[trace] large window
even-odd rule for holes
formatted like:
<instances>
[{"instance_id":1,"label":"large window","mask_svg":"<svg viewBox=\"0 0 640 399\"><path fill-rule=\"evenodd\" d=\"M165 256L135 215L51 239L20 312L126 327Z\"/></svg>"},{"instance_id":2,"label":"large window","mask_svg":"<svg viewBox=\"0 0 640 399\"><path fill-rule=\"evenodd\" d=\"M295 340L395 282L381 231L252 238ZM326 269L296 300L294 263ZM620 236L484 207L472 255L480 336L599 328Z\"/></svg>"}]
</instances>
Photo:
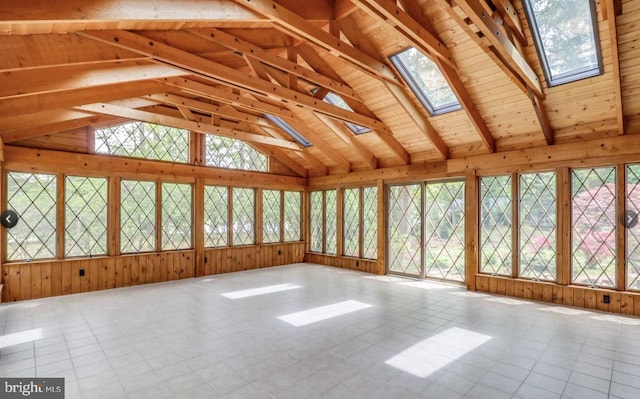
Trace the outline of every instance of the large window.
<instances>
[{"instance_id":1,"label":"large window","mask_svg":"<svg viewBox=\"0 0 640 399\"><path fill-rule=\"evenodd\" d=\"M233 245L248 245L255 244L255 190L248 188L233 188L232 193L232 225Z\"/></svg>"},{"instance_id":2,"label":"large window","mask_svg":"<svg viewBox=\"0 0 640 399\"><path fill-rule=\"evenodd\" d=\"M421 257L422 229L422 192L420 183L411 185L391 186L388 192L388 215L387 219L388 231L388 267L391 272L420 276L423 270Z\"/></svg>"},{"instance_id":3,"label":"large window","mask_svg":"<svg viewBox=\"0 0 640 399\"><path fill-rule=\"evenodd\" d=\"M360 245L360 190L356 188L352 189L345 189L343 192L343 223L343 251L345 256L359 257Z\"/></svg>"},{"instance_id":4,"label":"large window","mask_svg":"<svg viewBox=\"0 0 640 399\"><path fill-rule=\"evenodd\" d=\"M98 178L67 176L65 186L65 256L82 256L103 255L107 253L107 178Z\"/></svg>"},{"instance_id":5,"label":"large window","mask_svg":"<svg viewBox=\"0 0 640 399\"><path fill-rule=\"evenodd\" d=\"M572 283L583 284L593 286L616 287L616 172L615 167L604 167L600 168L572 170Z\"/></svg>"},{"instance_id":6,"label":"large window","mask_svg":"<svg viewBox=\"0 0 640 399\"><path fill-rule=\"evenodd\" d=\"M438 115L454 111L461 109L459 102L436 64L426 56L413 47L411 47L403 51L390 57L390 59L404 79L430 115Z\"/></svg>"},{"instance_id":7,"label":"large window","mask_svg":"<svg viewBox=\"0 0 640 399\"><path fill-rule=\"evenodd\" d=\"M215 167L268 172L268 160L266 156L253 148L244 141L223 137L212 135L206 135L206 165Z\"/></svg>"},{"instance_id":8,"label":"large window","mask_svg":"<svg viewBox=\"0 0 640 399\"><path fill-rule=\"evenodd\" d=\"M638 224L638 214L640 214L640 164L635 164L626 166L626 188L625 192L626 198L626 210L629 216L625 213L625 218L628 218L626 232L626 288L634 290L640 290L640 224Z\"/></svg>"},{"instance_id":9,"label":"large window","mask_svg":"<svg viewBox=\"0 0 640 399\"><path fill-rule=\"evenodd\" d=\"M273 243L281 241L281 192L274 190L263 190L263 243Z\"/></svg>"},{"instance_id":10,"label":"large window","mask_svg":"<svg viewBox=\"0 0 640 399\"><path fill-rule=\"evenodd\" d=\"M130 253L152 251L156 250L156 186L155 182L122 180L121 183L121 222L120 226L121 234L121 253Z\"/></svg>"},{"instance_id":11,"label":"large window","mask_svg":"<svg viewBox=\"0 0 640 399\"><path fill-rule=\"evenodd\" d=\"M557 280L556 246L557 207L556 202L556 174L552 172L544 172L540 173L528 173L520 175L519 184L520 199L519 208L519 276L536 280L544 280L553 281Z\"/></svg>"},{"instance_id":12,"label":"large window","mask_svg":"<svg viewBox=\"0 0 640 399\"><path fill-rule=\"evenodd\" d=\"M545 75L550 87L601 74L602 70L595 5L596 1L590 0L524 0L525 9Z\"/></svg>"},{"instance_id":13,"label":"large window","mask_svg":"<svg viewBox=\"0 0 640 399\"><path fill-rule=\"evenodd\" d=\"M325 193L325 217L324 221L325 227L325 253L333 255L337 255L337 194L336 190L327 190Z\"/></svg>"},{"instance_id":14,"label":"large window","mask_svg":"<svg viewBox=\"0 0 640 399\"><path fill-rule=\"evenodd\" d=\"M464 221L465 197L465 184L462 180L454 182L430 182L425 185L425 231L426 235L424 239L426 275L430 277L458 281L464 281L466 276L465 267L465 225Z\"/></svg>"},{"instance_id":15,"label":"large window","mask_svg":"<svg viewBox=\"0 0 640 399\"><path fill-rule=\"evenodd\" d=\"M204 226L205 234L205 247L219 247L228 246L228 239L229 233L228 228L229 204L228 191L227 187L213 186L205 186L204 212L205 218Z\"/></svg>"},{"instance_id":16,"label":"large window","mask_svg":"<svg viewBox=\"0 0 640 399\"><path fill-rule=\"evenodd\" d=\"M376 259L377 257L378 238L377 234L378 230L378 210L377 206L378 198L377 187L363 187L362 209L362 257L366 259Z\"/></svg>"},{"instance_id":17,"label":"large window","mask_svg":"<svg viewBox=\"0 0 640 399\"><path fill-rule=\"evenodd\" d=\"M284 241L286 242L301 241L301 192L285 191L284 194Z\"/></svg>"},{"instance_id":18,"label":"large window","mask_svg":"<svg viewBox=\"0 0 640 399\"><path fill-rule=\"evenodd\" d=\"M323 244L324 240L323 235L323 191L314 191L310 193L310 250L313 252L323 252L324 247Z\"/></svg>"},{"instance_id":19,"label":"large window","mask_svg":"<svg viewBox=\"0 0 640 399\"><path fill-rule=\"evenodd\" d=\"M481 177L480 182L480 272L489 274L511 276L512 272L512 176L496 176L494 177Z\"/></svg>"},{"instance_id":20,"label":"large window","mask_svg":"<svg viewBox=\"0 0 640 399\"><path fill-rule=\"evenodd\" d=\"M14 210L20 217L19 222L12 228L7 230L7 260L22 260L52 258L56 257L56 213L57 181L55 175L8 172L7 179L8 198L7 205L8 209Z\"/></svg>"},{"instance_id":21,"label":"large window","mask_svg":"<svg viewBox=\"0 0 640 399\"><path fill-rule=\"evenodd\" d=\"M185 184L162 183L162 250L188 249L192 247L192 192L191 185Z\"/></svg>"},{"instance_id":22,"label":"large window","mask_svg":"<svg viewBox=\"0 0 640 399\"><path fill-rule=\"evenodd\" d=\"M142 158L185 163L189 161L189 132L185 130L141 122L132 122L116 126L95 130L95 151L98 153Z\"/></svg>"}]
</instances>

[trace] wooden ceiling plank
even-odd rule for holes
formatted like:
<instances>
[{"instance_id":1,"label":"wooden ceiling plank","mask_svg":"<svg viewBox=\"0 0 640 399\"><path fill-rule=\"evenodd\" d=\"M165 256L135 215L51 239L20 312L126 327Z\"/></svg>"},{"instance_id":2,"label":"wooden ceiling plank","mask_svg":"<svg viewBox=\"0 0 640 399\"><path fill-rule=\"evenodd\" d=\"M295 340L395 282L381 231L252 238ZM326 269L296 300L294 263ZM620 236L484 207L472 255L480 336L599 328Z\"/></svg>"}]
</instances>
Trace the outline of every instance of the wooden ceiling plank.
<instances>
[{"instance_id":1,"label":"wooden ceiling plank","mask_svg":"<svg viewBox=\"0 0 640 399\"><path fill-rule=\"evenodd\" d=\"M455 70L457 69L450 52L446 45L429 30L416 20L409 14L396 5L394 1L388 0L357 0L353 2L363 10L368 12L376 18L381 18L386 22L391 24L417 47L426 53L438 58Z\"/></svg>"},{"instance_id":2,"label":"wooden ceiling plank","mask_svg":"<svg viewBox=\"0 0 640 399\"><path fill-rule=\"evenodd\" d=\"M276 146L293 150L301 150L300 146L296 143L256 134L252 133L237 131L225 128L207 125L201 123L188 121L174 117L170 117L149 112L117 106L106 103L96 103L74 107L82 111L113 116L120 117L179 128L226 137L262 144Z\"/></svg>"},{"instance_id":3,"label":"wooden ceiling plank","mask_svg":"<svg viewBox=\"0 0 640 399\"><path fill-rule=\"evenodd\" d=\"M361 69L381 79L397 83L397 81L393 73L385 63L372 57L349 45L333 35L310 23L290 10L271 0L233 0L243 5L251 10L271 19L275 23L281 26L287 30L308 41L325 49L329 52L338 56L350 62Z\"/></svg>"},{"instance_id":4,"label":"wooden ceiling plank","mask_svg":"<svg viewBox=\"0 0 640 399\"><path fill-rule=\"evenodd\" d=\"M617 21L615 9L616 5L614 0L605 0L605 8L609 10L607 14L608 30L609 35L612 64L613 79L616 105L616 113L618 133L621 135L625 133L624 112L624 105L622 97L622 92L620 66L620 61L618 43L618 36Z\"/></svg>"},{"instance_id":5,"label":"wooden ceiling plank","mask_svg":"<svg viewBox=\"0 0 640 399\"><path fill-rule=\"evenodd\" d=\"M309 176L309 171L303 166L298 162L295 161L288 155L283 151L277 148L273 147L269 147L253 144L252 146L257 150L268 156L276 159L288 167L300 176L305 178Z\"/></svg>"},{"instance_id":6,"label":"wooden ceiling plank","mask_svg":"<svg viewBox=\"0 0 640 399\"><path fill-rule=\"evenodd\" d=\"M33 70L8 72L0 75L0 98L4 99L35 94L59 92L90 87L145 80L150 80L168 77L183 76L187 74L182 70L170 66L150 64L134 65L127 64L119 66L115 64L108 67L92 68L87 67L75 68L61 67Z\"/></svg>"},{"instance_id":7,"label":"wooden ceiling plank","mask_svg":"<svg viewBox=\"0 0 640 399\"><path fill-rule=\"evenodd\" d=\"M470 19L480 30L493 46L503 59L534 92L538 96L543 100L544 96L539 79L536 74L520 52L516 47L505 35L501 34L501 26L497 25L492 16L479 0L456 0L454 4L461 8Z\"/></svg>"},{"instance_id":8,"label":"wooden ceiling plank","mask_svg":"<svg viewBox=\"0 0 640 399\"><path fill-rule=\"evenodd\" d=\"M25 114L17 114L0 118L0 132L4 133L11 130L26 129L31 127L54 123L64 122L76 119L85 118L92 115L82 111L58 108L44 111Z\"/></svg>"},{"instance_id":9,"label":"wooden ceiling plank","mask_svg":"<svg viewBox=\"0 0 640 399\"><path fill-rule=\"evenodd\" d=\"M323 102L308 95L255 78L250 77L241 71L203 58L134 33L123 31L94 31L92 32L83 32L78 34L88 37L147 55L153 56L156 60L176 66L197 75L214 80L222 84L230 85L266 96L276 97L281 100L314 110L343 121L347 121L371 128L383 131L388 131L388 127L379 120L344 110L336 106Z\"/></svg>"},{"instance_id":10,"label":"wooden ceiling plank","mask_svg":"<svg viewBox=\"0 0 640 399\"><path fill-rule=\"evenodd\" d=\"M24 0L19 2L0 2L0 35L8 35L42 33L69 33L84 30L101 29L106 26L110 29L130 29L151 28L155 22L164 28L180 29L185 26L213 26L222 22L252 22L262 20L261 16L231 1L209 0L182 0L178 2L171 0L154 0L152 7L148 3L131 0L110 0L107 5L90 0L66 0L58 2L35 0Z\"/></svg>"},{"instance_id":11,"label":"wooden ceiling plank","mask_svg":"<svg viewBox=\"0 0 640 399\"><path fill-rule=\"evenodd\" d=\"M292 158L299 158L303 161L311 165L312 167L309 172L314 171L318 173L318 175L327 175L329 171L328 167L323 163L316 158L310 151L289 151L288 155ZM269 123L268 124L260 127L261 130L274 137L279 138L284 138L286 134L274 127Z\"/></svg>"},{"instance_id":12,"label":"wooden ceiling plank","mask_svg":"<svg viewBox=\"0 0 640 399\"><path fill-rule=\"evenodd\" d=\"M272 54L261 48L234 36L217 29L210 29L208 35L201 31L192 30L191 33L208 40L212 40L233 50L248 54L257 59L267 64L312 83L329 89L339 94L352 98L356 100L360 100L359 96L354 90L344 83L307 68L297 63Z\"/></svg>"}]
</instances>

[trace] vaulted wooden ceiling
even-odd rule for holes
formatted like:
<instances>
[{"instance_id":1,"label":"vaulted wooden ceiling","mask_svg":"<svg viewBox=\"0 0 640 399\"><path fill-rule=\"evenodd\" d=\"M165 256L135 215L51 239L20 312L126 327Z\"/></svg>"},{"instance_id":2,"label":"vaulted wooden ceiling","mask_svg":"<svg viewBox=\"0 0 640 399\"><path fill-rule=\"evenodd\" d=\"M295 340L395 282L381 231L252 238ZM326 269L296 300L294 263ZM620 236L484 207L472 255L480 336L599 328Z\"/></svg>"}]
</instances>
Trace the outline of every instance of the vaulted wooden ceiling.
<instances>
[{"instance_id":1,"label":"vaulted wooden ceiling","mask_svg":"<svg viewBox=\"0 0 640 399\"><path fill-rule=\"evenodd\" d=\"M640 131L640 104L635 95L640 85L636 44L640 38L640 0L602 0L596 4L604 70L603 75L551 88L547 86L520 0L181 0L134 1L130 0L1 1L0 7L0 136L5 143L17 144L55 133L95 128L134 119L242 139L288 166L301 176L317 176L426 162L486 153L550 145ZM389 57L412 45L428 55L439 67L461 104L462 110L431 117L391 65ZM264 117L265 113L280 117L314 144L304 148ZM338 94L352 107L353 113L321 100L329 91ZM369 133L354 135L343 122L350 122L373 130Z\"/></svg>"}]
</instances>

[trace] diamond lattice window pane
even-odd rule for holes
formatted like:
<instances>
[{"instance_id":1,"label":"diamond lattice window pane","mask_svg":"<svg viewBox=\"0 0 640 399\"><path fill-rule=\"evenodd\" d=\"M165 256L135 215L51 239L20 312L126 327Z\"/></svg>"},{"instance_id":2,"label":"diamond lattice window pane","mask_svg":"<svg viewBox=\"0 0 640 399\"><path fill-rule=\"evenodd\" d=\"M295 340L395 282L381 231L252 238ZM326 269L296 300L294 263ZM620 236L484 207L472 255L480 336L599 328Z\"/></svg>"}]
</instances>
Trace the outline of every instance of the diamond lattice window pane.
<instances>
[{"instance_id":1,"label":"diamond lattice window pane","mask_svg":"<svg viewBox=\"0 0 640 399\"><path fill-rule=\"evenodd\" d=\"M600 168L572 170L572 283L608 287L615 287L616 281L616 176L615 167L604 167Z\"/></svg>"},{"instance_id":2,"label":"diamond lattice window pane","mask_svg":"<svg viewBox=\"0 0 640 399\"><path fill-rule=\"evenodd\" d=\"M301 241L301 192L284 191L284 242Z\"/></svg>"},{"instance_id":3,"label":"diamond lattice window pane","mask_svg":"<svg viewBox=\"0 0 640 399\"><path fill-rule=\"evenodd\" d=\"M343 193L344 197L343 206L344 206L343 215L344 220L343 231L344 238L343 245L344 256L359 257L360 229L360 189L345 189Z\"/></svg>"},{"instance_id":4,"label":"diamond lattice window pane","mask_svg":"<svg viewBox=\"0 0 640 399\"><path fill-rule=\"evenodd\" d=\"M254 189L242 188L233 188L232 193L233 197L232 199L233 241L233 245L251 245L255 243L255 193Z\"/></svg>"},{"instance_id":5,"label":"diamond lattice window pane","mask_svg":"<svg viewBox=\"0 0 640 399\"><path fill-rule=\"evenodd\" d=\"M206 165L223 168L259 171L268 172L268 160L266 156L253 148L244 141L223 137L212 135L206 135Z\"/></svg>"},{"instance_id":6,"label":"diamond lattice window pane","mask_svg":"<svg viewBox=\"0 0 640 399\"><path fill-rule=\"evenodd\" d=\"M107 178L76 177L66 176L65 193L65 256L80 256L103 255L107 253Z\"/></svg>"},{"instance_id":7,"label":"diamond lattice window pane","mask_svg":"<svg viewBox=\"0 0 640 399\"><path fill-rule=\"evenodd\" d=\"M480 272L489 274L510 276L512 272L512 187L511 176L497 176L495 177L484 177L480 179L480 254L481 259Z\"/></svg>"},{"instance_id":8,"label":"diamond lattice window pane","mask_svg":"<svg viewBox=\"0 0 640 399\"><path fill-rule=\"evenodd\" d=\"M325 193L325 254L337 255L337 194L336 190L327 190Z\"/></svg>"},{"instance_id":9,"label":"diamond lattice window pane","mask_svg":"<svg viewBox=\"0 0 640 399\"><path fill-rule=\"evenodd\" d=\"M427 183L425 193L425 259L426 275L430 277L458 281L464 281L466 276L465 269L465 226L464 222L465 196L465 182L444 182L442 183Z\"/></svg>"},{"instance_id":10,"label":"diamond lattice window pane","mask_svg":"<svg viewBox=\"0 0 640 399\"><path fill-rule=\"evenodd\" d=\"M187 184L162 183L162 250L188 249L192 247L192 186Z\"/></svg>"},{"instance_id":11,"label":"diamond lattice window pane","mask_svg":"<svg viewBox=\"0 0 640 399\"><path fill-rule=\"evenodd\" d=\"M154 182L121 180L121 253L128 253L152 251L156 250L156 186Z\"/></svg>"},{"instance_id":12,"label":"diamond lattice window pane","mask_svg":"<svg viewBox=\"0 0 640 399\"><path fill-rule=\"evenodd\" d=\"M189 132L186 130L141 122L133 122L116 126L95 130L95 151L99 153L167 161L186 163L189 159Z\"/></svg>"},{"instance_id":13,"label":"diamond lattice window pane","mask_svg":"<svg viewBox=\"0 0 640 399\"><path fill-rule=\"evenodd\" d=\"M55 175L8 172L7 177L7 208L15 211L21 217L13 228L7 230L7 260L17 260L55 258L57 254L56 247L56 211L57 183Z\"/></svg>"},{"instance_id":14,"label":"diamond lattice window pane","mask_svg":"<svg viewBox=\"0 0 640 399\"><path fill-rule=\"evenodd\" d=\"M310 250L313 252L323 252L323 191L315 191L310 193Z\"/></svg>"},{"instance_id":15,"label":"diamond lattice window pane","mask_svg":"<svg viewBox=\"0 0 640 399\"><path fill-rule=\"evenodd\" d=\"M640 224L630 228L626 228L626 273L627 289L640 290ZM628 165L626 169L626 210L635 212L636 214L640 214L640 164Z\"/></svg>"},{"instance_id":16,"label":"diamond lattice window pane","mask_svg":"<svg viewBox=\"0 0 640 399\"><path fill-rule=\"evenodd\" d=\"M403 186L393 186L389 187L388 210L388 247L389 271L414 275L421 275L422 271L421 255L422 229L422 220L421 216L422 206L421 185L415 184Z\"/></svg>"},{"instance_id":17,"label":"diamond lattice window pane","mask_svg":"<svg viewBox=\"0 0 640 399\"><path fill-rule=\"evenodd\" d=\"M205 216L204 228L205 232L205 247L221 247L228 246L228 191L227 187L213 186L205 186L204 212Z\"/></svg>"},{"instance_id":18,"label":"diamond lattice window pane","mask_svg":"<svg viewBox=\"0 0 640 399\"><path fill-rule=\"evenodd\" d=\"M281 218L281 192L274 190L263 190L263 243L271 243L280 242Z\"/></svg>"},{"instance_id":19,"label":"diamond lattice window pane","mask_svg":"<svg viewBox=\"0 0 640 399\"><path fill-rule=\"evenodd\" d=\"M519 276L533 279L555 281L557 277L556 256L556 232L557 220L556 197L556 174L552 172L544 172L540 173L529 173L520 175L519 198Z\"/></svg>"},{"instance_id":20,"label":"diamond lattice window pane","mask_svg":"<svg viewBox=\"0 0 640 399\"><path fill-rule=\"evenodd\" d=\"M377 259L377 233L378 229L377 192L377 187L365 187L363 190L363 214L363 221L362 232L363 236L362 240L363 250L363 258L370 259Z\"/></svg>"}]
</instances>

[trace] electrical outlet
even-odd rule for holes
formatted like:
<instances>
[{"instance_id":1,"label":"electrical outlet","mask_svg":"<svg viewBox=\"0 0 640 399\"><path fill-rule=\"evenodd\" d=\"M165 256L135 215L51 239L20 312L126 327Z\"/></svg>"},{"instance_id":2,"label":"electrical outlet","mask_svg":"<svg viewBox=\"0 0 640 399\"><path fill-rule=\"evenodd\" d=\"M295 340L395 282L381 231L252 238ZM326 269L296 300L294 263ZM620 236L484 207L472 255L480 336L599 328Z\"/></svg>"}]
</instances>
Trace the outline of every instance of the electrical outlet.
<instances>
[{"instance_id":1,"label":"electrical outlet","mask_svg":"<svg viewBox=\"0 0 640 399\"><path fill-rule=\"evenodd\" d=\"M85 270L83 269L79 269L79 276L82 277L85 275Z\"/></svg>"},{"instance_id":2,"label":"electrical outlet","mask_svg":"<svg viewBox=\"0 0 640 399\"><path fill-rule=\"evenodd\" d=\"M281 255L281 250L278 250L277 253L279 255Z\"/></svg>"},{"instance_id":3,"label":"electrical outlet","mask_svg":"<svg viewBox=\"0 0 640 399\"><path fill-rule=\"evenodd\" d=\"M359 261L356 261L356 267L359 267Z\"/></svg>"},{"instance_id":4,"label":"electrical outlet","mask_svg":"<svg viewBox=\"0 0 640 399\"><path fill-rule=\"evenodd\" d=\"M609 304L610 302L610 295L603 295L603 303L605 304Z\"/></svg>"}]
</instances>

